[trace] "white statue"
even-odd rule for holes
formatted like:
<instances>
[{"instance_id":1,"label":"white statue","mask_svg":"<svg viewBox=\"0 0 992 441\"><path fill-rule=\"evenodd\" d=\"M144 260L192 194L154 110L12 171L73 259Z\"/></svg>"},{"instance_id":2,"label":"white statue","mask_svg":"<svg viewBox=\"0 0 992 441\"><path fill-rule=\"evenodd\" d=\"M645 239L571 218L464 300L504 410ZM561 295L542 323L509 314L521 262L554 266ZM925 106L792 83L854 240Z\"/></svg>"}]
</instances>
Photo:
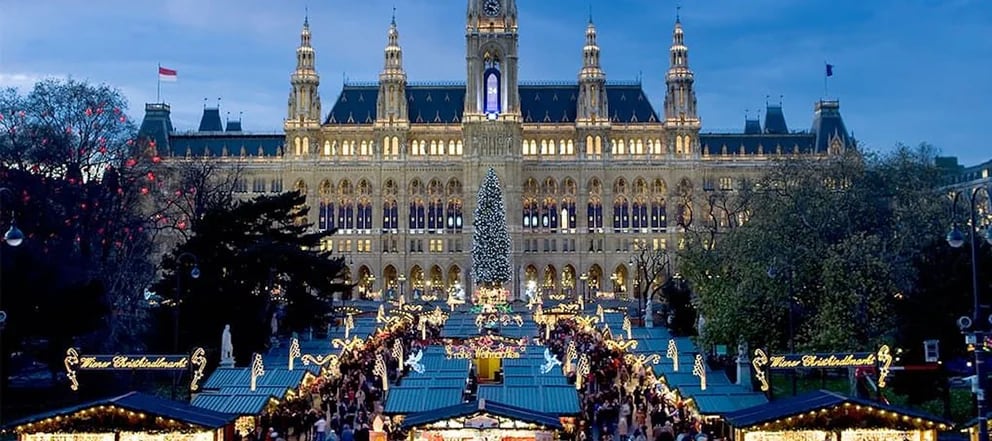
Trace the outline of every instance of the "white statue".
<instances>
[{"instance_id":1,"label":"white statue","mask_svg":"<svg viewBox=\"0 0 992 441\"><path fill-rule=\"evenodd\" d=\"M221 366L228 366L233 367L234 364L232 339L229 324L226 324L222 334L221 355Z\"/></svg>"},{"instance_id":2,"label":"white statue","mask_svg":"<svg viewBox=\"0 0 992 441\"><path fill-rule=\"evenodd\" d=\"M271 334L272 336L276 336L278 332L279 324L278 318L278 314L274 312L272 315L271 322Z\"/></svg>"}]
</instances>

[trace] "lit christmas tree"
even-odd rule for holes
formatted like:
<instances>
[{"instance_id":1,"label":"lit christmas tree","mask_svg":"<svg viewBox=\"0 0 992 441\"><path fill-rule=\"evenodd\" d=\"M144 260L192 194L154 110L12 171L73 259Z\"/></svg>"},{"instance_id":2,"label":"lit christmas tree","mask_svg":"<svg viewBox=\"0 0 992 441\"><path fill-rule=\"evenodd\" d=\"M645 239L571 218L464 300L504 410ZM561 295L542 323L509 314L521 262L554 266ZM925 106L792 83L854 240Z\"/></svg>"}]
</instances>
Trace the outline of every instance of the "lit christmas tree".
<instances>
[{"instance_id":1,"label":"lit christmas tree","mask_svg":"<svg viewBox=\"0 0 992 441\"><path fill-rule=\"evenodd\" d=\"M474 230L472 248L472 274L476 283L482 287L491 288L499 288L504 283L510 280L511 272L509 258L511 241L507 230L506 215L500 182L494 170L490 167L479 189L473 222Z\"/></svg>"}]
</instances>

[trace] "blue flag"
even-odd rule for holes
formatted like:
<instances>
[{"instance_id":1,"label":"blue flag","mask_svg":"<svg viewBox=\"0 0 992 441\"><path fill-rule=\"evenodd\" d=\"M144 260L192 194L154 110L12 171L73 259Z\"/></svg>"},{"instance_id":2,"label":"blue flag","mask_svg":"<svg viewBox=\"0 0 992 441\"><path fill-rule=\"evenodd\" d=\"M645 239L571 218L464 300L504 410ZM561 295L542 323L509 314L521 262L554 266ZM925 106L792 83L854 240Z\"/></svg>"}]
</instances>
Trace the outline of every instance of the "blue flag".
<instances>
[{"instance_id":1,"label":"blue flag","mask_svg":"<svg viewBox=\"0 0 992 441\"><path fill-rule=\"evenodd\" d=\"M826 64L826 76L829 77L833 75L833 67L835 67L831 64Z\"/></svg>"}]
</instances>

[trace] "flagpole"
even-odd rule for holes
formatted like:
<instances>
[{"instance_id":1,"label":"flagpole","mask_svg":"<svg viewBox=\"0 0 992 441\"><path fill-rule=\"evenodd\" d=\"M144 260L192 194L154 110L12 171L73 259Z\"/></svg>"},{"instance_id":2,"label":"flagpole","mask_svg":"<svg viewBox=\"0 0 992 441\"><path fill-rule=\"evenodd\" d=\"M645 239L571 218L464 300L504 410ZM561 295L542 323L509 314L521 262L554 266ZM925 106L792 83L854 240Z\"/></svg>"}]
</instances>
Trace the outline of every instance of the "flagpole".
<instances>
[{"instance_id":1,"label":"flagpole","mask_svg":"<svg viewBox=\"0 0 992 441\"><path fill-rule=\"evenodd\" d=\"M828 90L828 79L829 77L828 72L828 68L829 64L825 62L824 63L824 99L827 99L829 97Z\"/></svg>"},{"instance_id":2,"label":"flagpole","mask_svg":"<svg viewBox=\"0 0 992 441\"><path fill-rule=\"evenodd\" d=\"M159 70L156 72L157 84L157 98L156 102L161 104L160 92L161 88L161 66L159 62L158 66Z\"/></svg>"}]
</instances>

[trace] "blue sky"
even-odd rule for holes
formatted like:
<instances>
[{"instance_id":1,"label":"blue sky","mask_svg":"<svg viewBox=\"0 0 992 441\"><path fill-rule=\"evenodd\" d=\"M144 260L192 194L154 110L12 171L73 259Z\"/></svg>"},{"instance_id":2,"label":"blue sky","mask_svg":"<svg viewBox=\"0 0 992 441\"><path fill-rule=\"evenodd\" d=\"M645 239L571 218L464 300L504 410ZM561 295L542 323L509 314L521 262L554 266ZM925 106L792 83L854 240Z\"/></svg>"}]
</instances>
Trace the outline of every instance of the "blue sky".
<instances>
[{"instance_id":1,"label":"blue sky","mask_svg":"<svg viewBox=\"0 0 992 441\"><path fill-rule=\"evenodd\" d=\"M66 76L118 86L129 99L132 116L140 118L144 103L156 101L157 64L179 70L179 82L161 85L163 98L172 105L174 123L179 130L195 129L206 96L235 118L242 111L246 131L278 131L282 125L304 10L308 5L325 114L338 96L343 79L374 80L382 67L387 25L395 3L406 70L411 81L464 80L464 0L174 0L152 1L116 0L0 0L0 86L30 87L37 79L49 76ZM897 143L915 144L926 140L968 165L992 159L987 129L992 121L992 6L985 0L683 0L681 12L705 131L742 131L745 109L755 114L767 101L782 102L791 129L807 129L811 124L813 103L824 95L824 61L835 65L835 74L829 81L829 97L839 99L847 126L871 149L886 150ZM656 110L661 111L668 49L675 12L675 0L518 0L521 41L521 80L574 80L580 67L585 25L591 3L608 80L641 79Z\"/></svg>"}]
</instances>

